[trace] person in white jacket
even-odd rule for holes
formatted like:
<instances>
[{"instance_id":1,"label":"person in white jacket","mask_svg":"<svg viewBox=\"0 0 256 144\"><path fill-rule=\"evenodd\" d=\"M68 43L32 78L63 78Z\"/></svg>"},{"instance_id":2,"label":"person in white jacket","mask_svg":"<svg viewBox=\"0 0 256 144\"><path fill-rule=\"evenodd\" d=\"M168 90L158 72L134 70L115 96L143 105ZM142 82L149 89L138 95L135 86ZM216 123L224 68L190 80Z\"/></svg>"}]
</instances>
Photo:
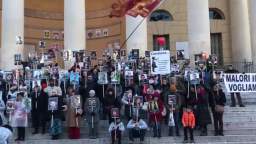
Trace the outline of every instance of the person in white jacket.
<instances>
[{"instance_id":1,"label":"person in white jacket","mask_svg":"<svg viewBox=\"0 0 256 144\"><path fill-rule=\"evenodd\" d=\"M121 121L120 118L117 118L116 120L111 123L109 127L109 131L111 135L112 140L112 144L116 143L114 142L117 141L118 141L118 144L121 144L122 134L122 133L125 129L124 125Z\"/></svg>"},{"instance_id":2,"label":"person in white jacket","mask_svg":"<svg viewBox=\"0 0 256 144\"><path fill-rule=\"evenodd\" d=\"M11 126L7 125L3 125L5 126L1 126L0 129L0 144L9 144L13 134L13 130Z\"/></svg>"},{"instance_id":3,"label":"person in white jacket","mask_svg":"<svg viewBox=\"0 0 256 144\"><path fill-rule=\"evenodd\" d=\"M147 124L144 120L139 117L135 116L133 116L133 118L129 121L127 125L127 129L129 130L129 137L130 141L134 141L134 138L140 138L140 141L143 142L144 140L144 139L146 132L147 128L148 130L148 126Z\"/></svg>"}]
</instances>

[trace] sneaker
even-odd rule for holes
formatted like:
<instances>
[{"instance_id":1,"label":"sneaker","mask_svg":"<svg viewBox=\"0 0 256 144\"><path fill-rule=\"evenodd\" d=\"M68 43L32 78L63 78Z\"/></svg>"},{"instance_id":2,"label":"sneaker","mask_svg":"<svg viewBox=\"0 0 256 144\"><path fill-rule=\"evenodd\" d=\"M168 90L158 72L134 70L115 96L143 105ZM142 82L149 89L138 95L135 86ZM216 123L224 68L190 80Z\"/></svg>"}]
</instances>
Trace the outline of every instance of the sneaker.
<instances>
[{"instance_id":1,"label":"sneaker","mask_svg":"<svg viewBox=\"0 0 256 144\"><path fill-rule=\"evenodd\" d=\"M223 133L219 133L220 136L224 136L224 134Z\"/></svg>"},{"instance_id":2,"label":"sneaker","mask_svg":"<svg viewBox=\"0 0 256 144\"><path fill-rule=\"evenodd\" d=\"M238 105L241 107L245 107L245 105L243 104Z\"/></svg>"}]
</instances>

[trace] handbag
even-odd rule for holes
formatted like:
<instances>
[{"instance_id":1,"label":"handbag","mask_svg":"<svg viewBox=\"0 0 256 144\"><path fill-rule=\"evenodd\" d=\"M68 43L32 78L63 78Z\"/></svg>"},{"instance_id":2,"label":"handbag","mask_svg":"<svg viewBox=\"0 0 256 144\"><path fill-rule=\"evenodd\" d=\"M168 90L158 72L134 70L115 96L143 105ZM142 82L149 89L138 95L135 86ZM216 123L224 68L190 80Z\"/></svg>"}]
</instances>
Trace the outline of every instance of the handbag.
<instances>
[{"instance_id":1,"label":"handbag","mask_svg":"<svg viewBox=\"0 0 256 144\"><path fill-rule=\"evenodd\" d=\"M215 105L215 111L221 113L225 112L224 111L224 106L220 105Z\"/></svg>"}]
</instances>

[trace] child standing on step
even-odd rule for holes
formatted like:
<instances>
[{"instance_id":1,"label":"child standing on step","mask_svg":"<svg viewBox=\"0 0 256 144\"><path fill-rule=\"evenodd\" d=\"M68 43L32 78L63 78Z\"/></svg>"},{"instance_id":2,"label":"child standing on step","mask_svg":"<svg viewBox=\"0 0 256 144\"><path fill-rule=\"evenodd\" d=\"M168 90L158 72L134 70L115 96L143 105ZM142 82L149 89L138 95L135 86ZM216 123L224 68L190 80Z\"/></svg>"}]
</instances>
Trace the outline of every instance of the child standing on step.
<instances>
[{"instance_id":1,"label":"child standing on step","mask_svg":"<svg viewBox=\"0 0 256 144\"><path fill-rule=\"evenodd\" d=\"M191 106L187 106L189 107L183 109L182 122L184 129L184 143L188 143L189 142L188 139L188 131L190 135L190 143L194 143L193 128L194 130L195 124L195 117Z\"/></svg>"}]
</instances>

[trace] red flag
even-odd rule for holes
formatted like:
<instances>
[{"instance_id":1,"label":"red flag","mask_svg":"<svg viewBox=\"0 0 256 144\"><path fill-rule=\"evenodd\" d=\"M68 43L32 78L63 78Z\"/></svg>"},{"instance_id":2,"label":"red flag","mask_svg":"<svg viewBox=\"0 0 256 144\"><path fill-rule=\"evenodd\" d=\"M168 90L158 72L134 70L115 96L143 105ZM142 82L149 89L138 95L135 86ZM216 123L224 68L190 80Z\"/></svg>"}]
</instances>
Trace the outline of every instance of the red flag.
<instances>
[{"instance_id":1,"label":"red flag","mask_svg":"<svg viewBox=\"0 0 256 144\"><path fill-rule=\"evenodd\" d=\"M157 5L163 0L117 0L117 2L112 4L112 10L110 14L110 17L121 17L125 15L126 14L136 17L139 15L143 17L147 17L153 9L157 7Z\"/></svg>"}]
</instances>

